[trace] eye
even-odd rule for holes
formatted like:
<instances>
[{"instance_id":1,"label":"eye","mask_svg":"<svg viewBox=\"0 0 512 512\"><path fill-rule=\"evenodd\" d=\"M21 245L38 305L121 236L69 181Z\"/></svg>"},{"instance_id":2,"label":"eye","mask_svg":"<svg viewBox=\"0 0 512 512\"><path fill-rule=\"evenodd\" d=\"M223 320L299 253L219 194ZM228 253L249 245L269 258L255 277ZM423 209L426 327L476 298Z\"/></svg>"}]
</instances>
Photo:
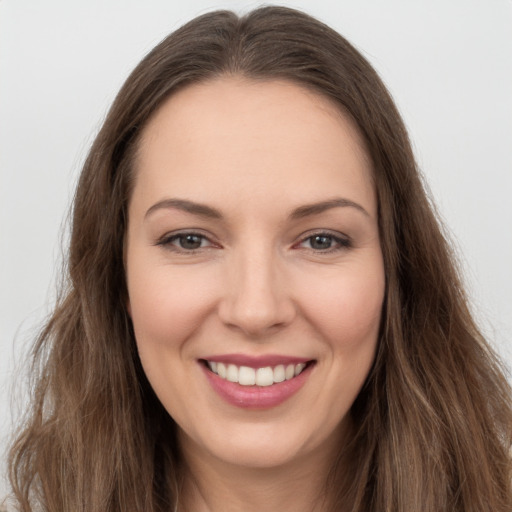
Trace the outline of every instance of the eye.
<instances>
[{"instance_id":1,"label":"eye","mask_svg":"<svg viewBox=\"0 0 512 512\"><path fill-rule=\"evenodd\" d=\"M201 234L192 232L182 232L177 234L167 235L157 242L157 244L173 250L185 252L192 252L201 249L213 246L214 244L205 236Z\"/></svg>"},{"instance_id":2,"label":"eye","mask_svg":"<svg viewBox=\"0 0 512 512\"><path fill-rule=\"evenodd\" d=\"M351 247L351 243L349 239L329 233L316 233L302 240L299 245L299 247L312 250L316 252L331 252L344 249Z\"/></svg>"}]
</instances>

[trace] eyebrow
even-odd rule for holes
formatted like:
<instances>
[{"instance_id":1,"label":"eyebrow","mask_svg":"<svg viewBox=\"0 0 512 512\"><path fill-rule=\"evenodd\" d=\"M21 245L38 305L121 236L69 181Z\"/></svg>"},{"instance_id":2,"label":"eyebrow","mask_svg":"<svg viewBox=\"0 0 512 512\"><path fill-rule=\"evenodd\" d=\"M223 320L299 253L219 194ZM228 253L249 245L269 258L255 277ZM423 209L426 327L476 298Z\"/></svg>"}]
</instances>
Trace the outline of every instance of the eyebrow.
<instances>
[{"instance_id":1,"label":"eyebrow","mask_svg":"<svg viewBox=\"0 0 512 512\"><path fill-rule=\"evenodd\" d=\"M220 211L207 205L183 199L169 198L160 201L151 206L146 212L145 217L146 218L159 209L178 209L202 217L214 219L222 219L223 217ZM289 216L290 220L296 220L311 216L320 214L330 209L341 207L351 207L356 209L369 217L369 213L359 204L346 198L334 198L328 200L301 206L293 210Z\"/></svg>"},{"instance_id":2,"label":"eyebrow","mask_svg":"<svg viewBox=\"0 0 512 512\"><path fill-rule=\"evenodd\" d=\"M146 218L157 210L162 209L167 209L172 208L184 211L198 216L216 219L221 219L222 215L219 210L206 205L187 200L170 198L171 199L165 199L156 203L147 210L145 217Z\"/></svg>"},{"instance_id":3,"label":"eyebrow","mask_svg":"<svg viewBox=\"0 0 512 512\"><path fill-rule=\"evenodd\" d=\"M341 207L352 207L369 217L371 217L367 210L357 203L348 199L342 198L334 198L328 200L298 207L290 215L290 220L295 220L314 215L320 214L330 209Z\"/></svg>"}]
</instances>

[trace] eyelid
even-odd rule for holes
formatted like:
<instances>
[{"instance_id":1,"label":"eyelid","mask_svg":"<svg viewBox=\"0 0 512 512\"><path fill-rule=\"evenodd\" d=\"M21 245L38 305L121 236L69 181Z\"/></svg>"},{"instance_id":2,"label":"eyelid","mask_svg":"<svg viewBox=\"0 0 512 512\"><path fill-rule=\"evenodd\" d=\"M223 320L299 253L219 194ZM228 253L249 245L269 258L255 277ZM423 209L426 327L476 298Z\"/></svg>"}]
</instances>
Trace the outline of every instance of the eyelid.
<instances>
[{"instance_id":1,"label":"eyelid","mask_svg":"<svg viewBox=\"0 0 512 512\"><path fill-rule=\"evenodd\" d=\"M219 248L221 245L213 241L211 236L205 233L201 229L183 229L166 233L157 239L154 245L163 247L164 248L175 252L191 254L203 250L213 248ZM209 245L195 249L185 249L171 243L183 236L184 237L188 235L197 236L209 242Z\"/></svg>"},{"instance_id":2,"label":"eyelid","mask_svg":"<svg viewBox=\"0 0 512 512\"><path fill-rule=\"evenodd\" d=\"M213 240L211 235L204 233L201 229L185 229L169 232L158 238L154 245L159 246L172 251L180 253L192 254L199 251L212 248L222 248L221 245ZM297 241L292 245L292 249L303 249L318 254L325 254L350 249L353 245L350 237L340 232L327 229L318 229L309 231L301 234ZM202 246L195 249L186 249L173 244L174 241L189 235L196 236L208 242L208 246ZM310 247L302 247L302 244L316 236L323 236L332 239L336 246L325 249L317 249Z\"/></svg>"},{"instance_id":3,"label":"eyelid","mask_svg":"<svg viewBox=\"0 0 512 512\"><path fill-rule=\"evenodd\" d=\"M354 246L350 237L340 232L327 229L317 229L319 230L314 230L301 234L297 242L293 244L292 248L301 249L301 248L315 253L316 254L328 254L334 252L346 250ZM316 236L323 236L331 238L337 245L324 250L311 248L301 247L302 244Z\"/></svg>"}]
</instances>

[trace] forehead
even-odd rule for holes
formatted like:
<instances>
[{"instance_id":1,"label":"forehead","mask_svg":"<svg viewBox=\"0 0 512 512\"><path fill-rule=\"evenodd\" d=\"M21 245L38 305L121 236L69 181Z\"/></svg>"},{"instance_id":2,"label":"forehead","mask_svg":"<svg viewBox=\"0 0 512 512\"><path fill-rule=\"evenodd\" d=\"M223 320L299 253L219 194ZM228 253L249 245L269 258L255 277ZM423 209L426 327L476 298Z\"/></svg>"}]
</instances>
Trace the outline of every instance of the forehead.
<instances>
[{"instance_id":1,"label":"forehead","mask_svg":"<svg viewBox=\"0 0 512 512\"><path fill-rule=\"evenodd\" d=\"M235 77L223 77L211 81L186 87L169 98L158 110L143 130L136 163L136 187L143 188L145 194L156 195L168 186L174 195L194 195L194 200L211 199L212 192L219 186L218 195L237 194L244 190L268 192L272 189L288 189L287 198L299 202L303 199L309 201L325 199L325 192L335 187L356 195L367 203L374 203L371 165L361 136L354 122L331 101L319 94L288 81L256 81Z\"/></svg>"}]
</instances>

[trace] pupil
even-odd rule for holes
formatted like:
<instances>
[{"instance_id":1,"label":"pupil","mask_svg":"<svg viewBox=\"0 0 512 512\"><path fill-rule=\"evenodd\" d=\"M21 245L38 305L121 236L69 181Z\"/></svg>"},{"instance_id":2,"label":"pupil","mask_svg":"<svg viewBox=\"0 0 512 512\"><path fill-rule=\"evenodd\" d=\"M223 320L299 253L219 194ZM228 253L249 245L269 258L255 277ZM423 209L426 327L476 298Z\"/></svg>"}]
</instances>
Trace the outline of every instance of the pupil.
<instances>
[{"instance_id":1,"label":"pupil","mask_svg":"<svg viewBox=\"0 0 512 512\"><path fill-rule=\"evenodd\" d=\"M196 235L190 234L192 235L186 235L181 237L180 240L180 244L182 248L187 249L196 249L200 247L201 245L201 237Z\"/></svg>"},{"instance_id":2,"label":"pupil","mask_svg":"<svg viewBox=\"0 0 512 512\"><path fill-rule=\"evenodd\" d=\"M331 246L331 237L328 236L318 235L313 237L312 236L311 243L312 248L317 249L329 249Z\"/></svg>"}]
</instances>

